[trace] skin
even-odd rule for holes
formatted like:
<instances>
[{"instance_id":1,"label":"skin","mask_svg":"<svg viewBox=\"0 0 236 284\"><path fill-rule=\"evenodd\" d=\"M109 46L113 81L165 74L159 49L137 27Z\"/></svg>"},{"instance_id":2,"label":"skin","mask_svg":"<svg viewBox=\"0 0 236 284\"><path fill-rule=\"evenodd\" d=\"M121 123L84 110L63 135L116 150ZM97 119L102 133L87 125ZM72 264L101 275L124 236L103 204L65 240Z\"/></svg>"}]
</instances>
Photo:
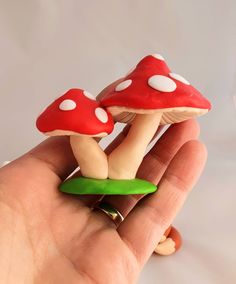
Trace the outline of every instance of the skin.
<instances>
[{"instance_id":1,"label":"skin","mask_svg":"<svg viewBox=\"0 0 236 284\"><path fill-rule=\"evenodd\" d=\"M65 137L56 137L50 138L23 156L0 169L0 217L1 223L0 246L1 255L0 262L0 283L72 283L104 284L108 283L119 284L131 284L137 281L140 271L151 255L164 232L171 223L183 204L188 194L196 182L203 168L206 158L206 149L197 139L199 128L195 121L188 121L170 127L145 157L138 171L138 176L159 184L159 191L144 198L137 203L141 196L111 196L103 198L118 209L126 218L117 228L111 220L103 213L99 211L91 211L90 207L101 197L95 196L85 196L77 197L63 194L58 191L58 185L76 168L76 163L70 147L69 140ZM108 149L108 153L123 140L126 133L124 130Z\"/></svg>"}]
</instances>

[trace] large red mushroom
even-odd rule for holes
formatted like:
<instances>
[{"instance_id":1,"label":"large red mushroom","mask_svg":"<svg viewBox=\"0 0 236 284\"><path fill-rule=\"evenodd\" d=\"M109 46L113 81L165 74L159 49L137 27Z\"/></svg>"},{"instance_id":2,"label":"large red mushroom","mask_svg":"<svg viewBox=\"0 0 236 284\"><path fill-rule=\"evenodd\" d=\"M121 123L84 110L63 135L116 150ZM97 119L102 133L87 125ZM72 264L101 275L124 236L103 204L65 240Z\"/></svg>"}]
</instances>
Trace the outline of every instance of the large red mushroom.
<instances>
[{"instance_id":1,"label":"large red mushroom","mask_svg":"<svg viewBox=\"0 0 236 284\"><path fill-rule=\"evenodd\" d=\"M156 54L147 56L141 60L135 68L115 86L106 89L103 93L101 100L102 105L108 109L114 117L116 121L130 123L132 124L128 134L121 144L109 155L109 178L118 179L131 179L135 178L137 170L143 158L146 148L156 131L159 124L170 124L180 122L207 113L211 107L210 102L201 95L188 81L178 74L171 72L164 59L161 55Z\"/></svg>"},{"instance_id":2,"label":"large red mushroom","mask_svg":"<svg viewBox=\"0 0 236 284\"><path fill-rule=\"evenodd\" d=\"M55 136L66 135L70 136L70 141L73 152L78 162L83 176L91 178L106 179L108 175L108 165L107 156L93 137L103 137L112 132L114 125L111 114L101 107L99 102L88 92L80 89L71 89L62 96L57 99L50 105L46 109L38 118L36 124L38 129L46 135L51 136Z\"/></svg>"}]
</instances>

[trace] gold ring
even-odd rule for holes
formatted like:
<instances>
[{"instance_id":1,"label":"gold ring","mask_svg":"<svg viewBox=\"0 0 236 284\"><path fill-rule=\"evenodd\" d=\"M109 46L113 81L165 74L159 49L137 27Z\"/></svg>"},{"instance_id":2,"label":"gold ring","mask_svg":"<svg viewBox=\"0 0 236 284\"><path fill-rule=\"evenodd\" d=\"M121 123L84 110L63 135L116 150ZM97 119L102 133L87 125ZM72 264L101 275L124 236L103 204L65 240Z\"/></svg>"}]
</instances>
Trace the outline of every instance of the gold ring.
<instances>
[{"instance_id":1,"label":"gold ring","mask_svg":"<svg viewBox=\"0 0 236 284\"><path fill-rule=\"evenodd\" d=\"M117 225L119 225L124 219L124 218L120 212L116 209L114 208L108 203L101 201L94 205L93 209L97 209L103 212Z\"/></svg>"}]
</instances>

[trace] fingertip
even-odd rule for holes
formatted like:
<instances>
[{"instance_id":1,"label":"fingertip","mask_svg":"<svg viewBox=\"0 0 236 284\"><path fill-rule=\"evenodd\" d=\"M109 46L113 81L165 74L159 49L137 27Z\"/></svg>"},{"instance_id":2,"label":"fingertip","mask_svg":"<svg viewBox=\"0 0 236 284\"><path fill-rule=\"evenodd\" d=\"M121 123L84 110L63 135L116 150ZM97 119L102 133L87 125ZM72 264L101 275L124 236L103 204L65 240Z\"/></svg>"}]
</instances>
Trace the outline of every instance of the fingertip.
<instances>
[{"instance_id":1,"label":"fingertip","mask_svg":"<svg viewBox=\"0 0 236 284\"><path fill-rule=\"evenodd\" d=\"M198 138L200 134L200 126L197 120L195 119L188 119L190 120L181 121L183 122L173 124L171 127L176 128L180 128L184 131L188 130L186 131L190 134L188 135L192 137Z\"/></svg>"},{"instance_id":2,"label":"fingertip","mask_svg":"<svg viewBox=\"0 0 236 284\"><path fill-rule=\"evenodd\" d=\"M200 133L200 126L199 122L195 119L190 119L189 122L191 126L192 130L193 128L194 133L196 133L196 137L199 137Z\"/></svg>"},{"instance_id":3,"label":"fingertip","mask_svg":"<svg viewBox=\"0 0 236 284\"><path fill-rule=\"evenodd\" d=\"M191 153L191 154L193 157L195 159L204 164L205 164L208 154L208 152L205 144L202 142L196 139L186 142L180 149L179 152L182 152Z\"/></svg>"},{"instance_id":4,"label":"fingertip","mask_svg":"<svg viewBox=\"0 0 236 284\"><path fill-rule=\"evenodd\" d=\"M190 140L183 145L176 154L169 166L169 167L165 173L162 180L172 183L175 187L187 192L191 190L196 183L198 179L201 174L206 162L207 156L207 151L206 147L203 143L198 140Z\"/></svg>"}]
</instances>

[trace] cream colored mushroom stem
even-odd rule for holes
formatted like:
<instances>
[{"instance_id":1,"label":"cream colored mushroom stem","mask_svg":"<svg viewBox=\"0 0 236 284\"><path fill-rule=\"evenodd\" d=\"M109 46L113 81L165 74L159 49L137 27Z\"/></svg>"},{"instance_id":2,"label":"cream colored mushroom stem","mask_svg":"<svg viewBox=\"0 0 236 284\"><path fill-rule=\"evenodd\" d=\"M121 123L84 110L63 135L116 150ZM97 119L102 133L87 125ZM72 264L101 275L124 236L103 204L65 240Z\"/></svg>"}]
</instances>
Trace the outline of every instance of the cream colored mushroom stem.
<instances>
[{"instance_id":1,"label":"cream colored mushroom stem","mask_svg":"<svg viewBox=\"0 0 236 284\"><path fill-rule=\"evenodd\" d=\"M108 175L108 163L107 156L97 142L92 137L84 136L70 136L70 143L75 157L80 167L81 172L84 177L100 179L107 179Z\"/></svg>"},{"instance_id":2,"label":"cream colored mushroom stem","mask_svg":"<svg viewBox=\"0 0 236 284\"><path fill-rule=\"evenodd\" d=\"M155 113L153 114L137 114L128 133L126 137L118 147L109 155L108 160L109 167L108 174L109 178L114 179L131 179L135 178L138 169L141 163L145 153L147 147L154 135L159 125L161 119L162 113Z\"/></svg>"}]
</instances>

